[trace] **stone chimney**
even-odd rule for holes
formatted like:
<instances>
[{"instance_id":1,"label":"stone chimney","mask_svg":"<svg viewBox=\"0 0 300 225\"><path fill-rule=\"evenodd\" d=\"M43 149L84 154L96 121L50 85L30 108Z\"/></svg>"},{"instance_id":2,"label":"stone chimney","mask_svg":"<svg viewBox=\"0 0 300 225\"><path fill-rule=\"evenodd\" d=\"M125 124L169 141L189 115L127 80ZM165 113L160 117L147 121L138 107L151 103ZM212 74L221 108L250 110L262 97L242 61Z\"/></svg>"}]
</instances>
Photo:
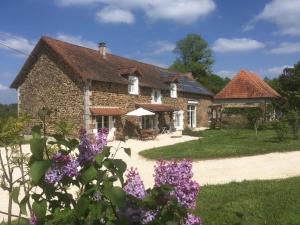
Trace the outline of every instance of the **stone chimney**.
<instances>
[{"instance_id":1,"label":"stone chimney","mask_svg":"<svg viewBox=\"0 0 300 225\"><path fill-rule=\"evenodd\" d=\"M104 58L105 60L106 56L106 51L107 51L106 47L106 43L102 42L101 43L100 42L98 46L99 48L99 52L100 56Z\"/></svg>"}]
</instances>

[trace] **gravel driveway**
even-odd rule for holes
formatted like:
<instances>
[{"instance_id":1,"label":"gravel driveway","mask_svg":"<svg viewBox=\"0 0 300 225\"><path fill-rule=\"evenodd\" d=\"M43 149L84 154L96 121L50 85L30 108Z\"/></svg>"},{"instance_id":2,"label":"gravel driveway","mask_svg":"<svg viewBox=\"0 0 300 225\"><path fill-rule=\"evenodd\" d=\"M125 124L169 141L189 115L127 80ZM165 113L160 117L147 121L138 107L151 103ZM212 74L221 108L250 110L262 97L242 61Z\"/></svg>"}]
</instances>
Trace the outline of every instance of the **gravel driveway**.
<instances>
[{"instance_id":1,"label":"gravel driveway","mask_svg":"<svg viewBox=\"0 0 300 225\"><path fill-rule=\"evenodd\" d=\"M275 153L246 157L211 160L195 161L193 164L194 179L198 181L201 185L210 184L219 184L228 183L234 181L252 180L261 179L277 179L295 176L300 176L300 151L293 151L295 152ZM155 164L155 161L145 159L138 154L138 152L147 149L179 143L197 139L198 138L187 136L183 136L179 138L172 138L166 134L164 135L160 135L157 140L149 141L128 140L126 143L117 141L108 143L111 146L115 146L130 147L132 153L131 157L127 156L123 151L119 151L116 158L122 158L128 165L128 167L137 167L146 187L149 187L153 185L153 168ZM0 190L0 210L7 211L7 193ZM25 144L25 149L29 151L29 146ZM4 218L0 213L0 221ZM14 213L19 213L14 207Z\"/></svg>"}]
</instances>

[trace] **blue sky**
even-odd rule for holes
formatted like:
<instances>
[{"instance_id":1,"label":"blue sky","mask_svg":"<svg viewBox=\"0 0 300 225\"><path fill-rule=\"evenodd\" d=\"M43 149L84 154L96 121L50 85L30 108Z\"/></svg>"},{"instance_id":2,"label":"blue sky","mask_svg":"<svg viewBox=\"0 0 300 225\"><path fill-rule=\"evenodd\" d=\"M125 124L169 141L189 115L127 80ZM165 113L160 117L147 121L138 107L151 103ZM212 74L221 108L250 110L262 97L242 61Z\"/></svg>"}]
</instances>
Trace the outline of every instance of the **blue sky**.
<instances>
[{"instance_id":1,"label":"blue sky","mask_svg":"<svg viewBox=\"0 0 300 225\"><path fill-rule=\"evenodd\" d=\"M112 53L166 67L170 65L176 57L173 51L176 41L183 38L189 33L198 33L206 40L213 51L215 62L212 69L216 74L232 77L241 67L258 73L263 77L273 77L278 75L283 67L290 66L300 60L300 0L167 0L28 0L0 0L0 43L29 54L41 35L45 35L93 48L97 48L97 43L104 41ZM9 49L0 44L0 103L11 103L16 101L16 93L8 87L20 69L26 59L24 55Z\"/></svg>"}]
</instances>

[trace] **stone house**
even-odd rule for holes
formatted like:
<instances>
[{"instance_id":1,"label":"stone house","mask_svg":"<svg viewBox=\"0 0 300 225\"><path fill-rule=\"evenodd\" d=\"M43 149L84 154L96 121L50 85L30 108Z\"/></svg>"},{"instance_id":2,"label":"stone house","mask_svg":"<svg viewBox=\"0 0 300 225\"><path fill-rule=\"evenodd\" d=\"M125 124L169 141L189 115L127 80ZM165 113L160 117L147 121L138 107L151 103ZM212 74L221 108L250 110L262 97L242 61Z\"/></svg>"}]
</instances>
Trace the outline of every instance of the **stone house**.
<instances>
[{"instance_id":1,"label":"stone house","mask_svg":"<svg viewBox=\"0 0 300 225\"><path fill-rule=\"evenodd\" d=\"M78 129L83 127L90 133L96 132L98 128L109 128L109 138L113 139L123 136L133 136L137 120L124 114L139 107L155 112L155 116L143 116L139 122L142 129L161 129L166 126L170 126L179 131L186 127L195 128L208 125L208 107L212 104L213 94L192 78L191 74L182 74L152 65L144 63L107 53L105 44L100 43L98 51L64 42L48 37L42 37L26 61L21 70L11 85L11 88L16 88L18 95L18 111L30 115L30 127L38 122L37 111L44 106L51 108L54 112L51 116L51 124L63 120L71 121ZM54 130L50 125L49 130Z\"/></svg>"}]
</instances>

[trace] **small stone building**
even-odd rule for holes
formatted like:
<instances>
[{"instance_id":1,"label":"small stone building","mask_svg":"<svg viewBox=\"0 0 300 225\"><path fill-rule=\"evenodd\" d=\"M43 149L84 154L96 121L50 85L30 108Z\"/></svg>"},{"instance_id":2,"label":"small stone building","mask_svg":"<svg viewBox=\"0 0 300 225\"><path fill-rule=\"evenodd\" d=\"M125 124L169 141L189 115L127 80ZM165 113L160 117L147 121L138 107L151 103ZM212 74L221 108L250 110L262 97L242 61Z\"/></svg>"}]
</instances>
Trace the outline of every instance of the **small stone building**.
<instances>
[{"instance_id":1,"label":"small stone building","mask_svg":"<svg viewBox=\"0 0 300 225\"><path fill-rule=\"evenodd\" d=\"M212 109L211 113L212 119L221 120L222 115L222 111L227 108L247 109L252 108L261 108L266 116L267 108L271 101L281 96L256 74L252 72L244 70L241 70L220 92L216 94L215 98L214 105L210 107Z\"/></svg>"},{"instance_id":2,"label":"small stone building","mask_svg":"<svg viewBox=\"0 0 300 225\"><path fill-rule=\"evenodd\" d=\"M30 115L30 127L38 123L37 112L43 107L50 107L54 112L51 117L51 124L63 120L71 121L78 129L83 127L90 133L96 132L99 128L109 128L109 140L121 136L132 136L136 120L125 115L128 112L140 107L154 112L156 116L146 116L141 118L139 125L145 129L161 129L166 126L172 125L176 130L181 130L186 127L195 128L208 125L208 107L212 104L213 94L192 78L191 74L183 74L171 71L166 69L107 53L105 44L99 44L99 49L95 50L60 41L49 37L42 37L30 55L19 73L11 85L11 88L16 88L18 95L18 111ZM49 130L54 130L50 125Z\"/></svg>"}]
</instances>

